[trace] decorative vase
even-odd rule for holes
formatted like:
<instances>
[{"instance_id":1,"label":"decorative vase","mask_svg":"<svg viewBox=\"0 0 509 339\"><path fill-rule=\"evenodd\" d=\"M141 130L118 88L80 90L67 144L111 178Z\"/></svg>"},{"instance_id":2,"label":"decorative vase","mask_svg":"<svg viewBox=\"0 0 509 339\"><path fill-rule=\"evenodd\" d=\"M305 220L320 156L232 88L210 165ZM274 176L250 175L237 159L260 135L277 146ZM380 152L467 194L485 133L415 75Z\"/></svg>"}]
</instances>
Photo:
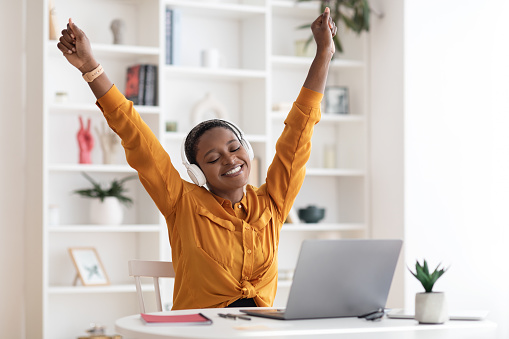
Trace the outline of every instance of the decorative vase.
<instances>
[{"instance_id":1,"label":"decorative vase","mask_svg":"<svg viewBox=\"0 0 509 339\"><path fill-rule=\"evenodd\" d=\"M123 217L124 212L121 205L119 201L116 197L105 197L103 202L99 199L92 199L90 206L90 219L92 224L107 225L118 225L122 223Z\"/></svg>"},{"instance_id":2,"label":"decorative vase","mask_svg":"<svg viewBox=\"0 0 509 339\"><path fill-rule=\"evenodd\" d=\"M415 299L415 319L419 321L419 323L424 324L441 324L449 319L448 309L444 292L430 292L428 293L417 293Z\"/></svg>"}]
</instances>

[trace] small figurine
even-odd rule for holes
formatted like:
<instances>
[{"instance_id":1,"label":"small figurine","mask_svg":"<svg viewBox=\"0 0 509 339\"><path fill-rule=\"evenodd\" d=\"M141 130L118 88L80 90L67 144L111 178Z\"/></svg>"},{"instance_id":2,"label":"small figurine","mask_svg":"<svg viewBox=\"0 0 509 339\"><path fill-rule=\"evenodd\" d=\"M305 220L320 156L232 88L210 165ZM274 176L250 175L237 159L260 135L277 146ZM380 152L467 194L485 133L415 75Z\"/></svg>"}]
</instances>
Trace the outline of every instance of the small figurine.
<instances>
[{"instance_id":1,"label":"small figurine","mask_svg":"<svg viewBox=\"0 0 509 339\"><path fill-rule=\"evenodd\" d=\"M93 148L94 144L94 140L92 134L90 130L91 120L89 117L88 121L86 130L83 125L83 121L81 116L79 116L80 128L77 134L77 138L80 152L79 157L79 164L92 164L91 157L91 152Z\"/></svg>"},{"instance_id":2,"label":"small figurine","mask_svg":"<svg viewBox=\"0 0 509 339\"><path fill-rule=\"evenodd\" d=\"M114 39L112 44L123 44L124 42L124 32L125 24L123 20L119 19L115 19L111 22L110 29L112 30Z\"/></svg>"},{"instance_id":3,"label":"small figurine","mask_svg":"<svg viewBox=\"0 0 509 339\"><path fill-rule=\"evenodd\" d=\"M103 153L103 164L114 164L114 156L120 144L118 136L110 129L103 124L101 132L98 128L95 129L97 134L99 137L100 143Z\"/></svg>"}]
</instances>

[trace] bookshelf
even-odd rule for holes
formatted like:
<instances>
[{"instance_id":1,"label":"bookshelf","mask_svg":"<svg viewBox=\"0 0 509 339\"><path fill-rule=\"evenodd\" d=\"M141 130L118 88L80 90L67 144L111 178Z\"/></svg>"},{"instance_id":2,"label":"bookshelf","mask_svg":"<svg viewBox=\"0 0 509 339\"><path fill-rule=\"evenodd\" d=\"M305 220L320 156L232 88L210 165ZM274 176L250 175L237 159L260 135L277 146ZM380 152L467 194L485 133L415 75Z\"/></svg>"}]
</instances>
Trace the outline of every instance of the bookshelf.
<instances>
[{"instance_id":1,"label":"bookshelf","mask_svg":"<svg viewBox=\"0 0 509 339\"><path fill-rule=\"evenodd\" d=\"M274 154L274 145L282 129L286 112L272 106L293 102L298 94L312 59L294 55L294 41L309 36L309 32L295 29L298 25L311 22L318 14L317 6L307 3L295 6L293 1L245 0L206 1L200 0L78 0L74 1L54 0L59 27L64 27L69 16L88 34L95 55L120 90L125 90L127 68L135 64L154 64L158 66L158 104L154 106L136 106L142 117L163 144L181 175L187 179L186 171L180 160L180 143L193 125L190 115L195 104L210 92L226 107L228 118L242 127L259 160L261 174L266 171ZM114 164L103 164L97 134L91 165L78 164L76 133L79 126L78 117L90 118L93 126L101 128L104 121L91 92L77 70L68 64L56 47L57 41L48 39L48 0L27 0L28 16L40 30L40 34L30 37L28 63L33 81L27 88L32 99L28 108L29 118L34 120L29 141L37 145L29 156L29 165L35 181L27 202L34 207L27 232L32 234L26 245L31 248L27 272L34 307L27 311L27 316L34 321L26 337L59 339L83 335L90 322L99 322L107 326L108 333L114 333L114 319L138 312L134 286L126 271L129 259L171 260L165 223L140 183L128 182L129 194L136 203L127 211L122 225L90 225L87 213L87 200L69 193L88 184L80 173L85 171L101 182L134 174L125 161L122 149L115 155ZM280 269L291 271L302 239L322 237L369 237L369 177L367 131L369 116L367 97L367 37L346 36L342 39L346 53L332 61L328 84L349 86L351 94L351 115L324 114L316 128L306 180L295 204L295 209L314 204L327 208L326 218L318 224L288 224L284 226L279 249ZM98 250L112 285L92 288L71 285L75 273L66 248L91 245ZM180 64L166 64L166 8L180 11L182 41L193 42L180 44ZM125 45L114 45L110 27L111 21L119 18L126 23ZM202 51L212 47L220 53L219 68L202 67L200 58ZM336 146L336 167L324 168L323 151L325 146L332 143ZM281 281L275 305L283 305L291 282ZM49 205L59 205L60 225L50 225L49 219ZM165 303L171 303L171 286L165 286L162 293ZM165 131L166 122L174 122L175 131ZM66 92L66 98L63 102L56 97L56 92Z\"/></svg>"}]
</instances>

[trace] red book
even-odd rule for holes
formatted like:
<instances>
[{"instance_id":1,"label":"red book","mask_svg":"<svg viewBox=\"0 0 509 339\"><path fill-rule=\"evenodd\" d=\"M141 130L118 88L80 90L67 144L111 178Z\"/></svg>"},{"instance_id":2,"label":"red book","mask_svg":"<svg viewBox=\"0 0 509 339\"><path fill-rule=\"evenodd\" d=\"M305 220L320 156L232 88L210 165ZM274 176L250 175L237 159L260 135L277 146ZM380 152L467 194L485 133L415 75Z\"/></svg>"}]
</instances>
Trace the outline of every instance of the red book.
<instances>
[{"instance_id":1,"label":"red book","mask_svg":"<svg viewBox=\"0 0 509 339\"><path fill-rule=\"evenodd\" d=\"M141 313L141 318L146 325L205 325L212 324L212 320L208 318L201 313L190 314L182 315L163 315L149 314Z\"/></svg>"}]
</instances>

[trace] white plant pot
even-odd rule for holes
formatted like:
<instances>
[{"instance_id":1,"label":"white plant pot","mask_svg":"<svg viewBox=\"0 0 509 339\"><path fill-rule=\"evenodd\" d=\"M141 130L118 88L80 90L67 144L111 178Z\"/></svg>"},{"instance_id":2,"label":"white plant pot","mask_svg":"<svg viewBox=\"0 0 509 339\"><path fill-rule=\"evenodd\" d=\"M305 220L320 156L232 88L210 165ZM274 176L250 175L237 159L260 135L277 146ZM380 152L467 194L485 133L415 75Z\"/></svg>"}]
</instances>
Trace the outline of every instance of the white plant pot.
<instances>
[{"instance_id":1,"label":"white plant pot","mask_svg":"<svg viewBox=\"0 0 509 339\"><path fill-rule=\"evenodd\" d=\"M107 225L118 225L122 223L124 212L121 205L119 201L116 197L106 197L102 203L100 199L92 199L90 206L90 219L92 224Z\"/></svg>"},{"instance_id":2,"label":"white plant pot","mask_svg":"<svg viewBox=\"0 0 509 339\"><path fill-rule=\"evenodd\" d=\"M432 292L428 293L417 293L415 299L415 319L419 321L419 323L426 324L441 324L449 319L448 310L445 294L442 292Z\"/></svg>"}]
</instances>

